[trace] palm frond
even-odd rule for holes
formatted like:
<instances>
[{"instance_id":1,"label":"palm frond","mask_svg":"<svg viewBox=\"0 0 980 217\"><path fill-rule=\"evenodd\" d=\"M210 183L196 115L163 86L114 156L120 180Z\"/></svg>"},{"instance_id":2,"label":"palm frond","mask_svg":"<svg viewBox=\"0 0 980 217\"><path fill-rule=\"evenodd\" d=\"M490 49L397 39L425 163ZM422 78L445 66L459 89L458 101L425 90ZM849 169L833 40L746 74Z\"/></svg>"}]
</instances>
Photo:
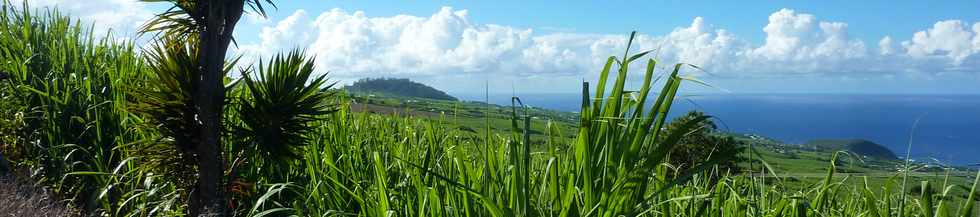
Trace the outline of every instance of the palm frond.
<instances>
[{"instance_id":1,"label":"palm frond","mask_svg":"<svg viewBox=\"0 0 980 217\"><path fill-rule=\"evenodd\" d=\"M142 0L145 2L169 2L173 5L169 9L146 22L141 28L138 34L143 34L155 32L160 34L183 38L193 35L200 32L203 21L203 15L201 11L198 7L198 1L194 0Z\"/></svg>"},{"instance_id":2,"label":"palm frond","mask_svg":"<svg viewBox=\"0 0 980 217\"><path fill-rule=\"evenodd\" d=\"M156 15L156 17L146 22L140 29L139 34L155 33L165 35L175 36L182 38L199 33L203 28L205 13L201 7L202 3L197 0L141 0L144 2L166 2L171 4L172 6L164 12ZM271 0L244 0L248 8L245 12L254 13L263 17L267 16L266 6L278 7Z\"/></svg>"},{"instance_id":3,"label":"palm frond","mask_svg":"<svg viewBox=\"0 0 980 217\"><path fill-rule=\"evenodd\" d=\"M263 4L266 4L272 6L273 8L277 8L277 7L273 2L272 0L246 0L246 3L251 11L252 12L257 14L263 17L267 17L267 13Z\"/></svg>"},{"instance_id":4,"label":"palm frond","mask_svg":"<svg viewBox=\"0 0 980 217\"><path fill-rule=\"evenodd\" d=\"M151 71L150 82L146 82L147 86L132 91L133 103L130 107L131 111L151 117L154 122L161 126L161 130L165 136L172 137L177 146L184 154L189 154L199 125L195 119L194 102L192 94L198 83L195 78L199 77L199 71L197 67L197 56L198 50L193 46L189 46L176 36L172 36L158 40L156 45L147 52L147 61Z\"/></svg>"}]
</instances>

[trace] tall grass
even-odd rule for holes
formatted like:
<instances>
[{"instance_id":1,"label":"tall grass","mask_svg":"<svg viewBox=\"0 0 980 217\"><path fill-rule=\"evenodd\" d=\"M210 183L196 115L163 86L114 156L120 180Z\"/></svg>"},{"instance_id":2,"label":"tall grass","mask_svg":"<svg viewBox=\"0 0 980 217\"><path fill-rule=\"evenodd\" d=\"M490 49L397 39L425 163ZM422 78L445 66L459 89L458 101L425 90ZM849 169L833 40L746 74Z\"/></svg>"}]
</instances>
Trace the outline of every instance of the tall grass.
<instances>
[{"instance_id":1,"label":"tall grass","mask_svg":"<svg viewBox=\"0 0 980 217\"><path fill-rule=\"evenodd\" d=\"M14 128L17 137L4 146L4 153L19 153L16 160L20 166L32 168L38 181L51 187L53 192L89 213L111 215L141 215L170 213L179 208L178 198L185 193L176 188L178 183L166 181L165 169L145 165L144 147L161 139L155 126L147 126L141 118L128 112L127 107L128 89L141 87L146 75L144 65L132 44L122 43L111 37L97 38L89 31L56 11L33 12L29 10L18 10L5 2L0 17L0 70L13 74L8 84L12 86L6 91L21 106L2 112L22 114L23 122Z\"/></svg>"},{"instance_id":2,"label":"tall grass","mask_svg":"<svg viewBox=\"0 0 980 217\"><path fill-rule=\"evenodd\" d=\"M668 163L670 150L704 118L689 120L668 133L660 132L683 81L682 71L697 68L682 64L671 65L667 71L658 71L658 62L628 48L622 56L608 58L594 87L583 83L581 115L576 139L566 142L557 126L549 125L545 147L530 147L528 118L516 105L512 111L512 134L474 136L449 127L448 121L351 112L342 95L334 100L343 104L337 112L302 117L292 128L303 127L301 145L289 150L299 156L272 175L260 156L243 157L241 150L254 140L234 129L243 126L255 132L264 126L246 121L262 105L253 105L251 114L235 106L228 106L226 160L234 166L226 182L231 198L229 205L237 216L732 216L896 216L974 216L978 179L970 187L946 183L922 183L942 190L935 192L924 190L916 196L892 187L898 178L887 179L884 186L847 184L856 177L836 177L836 162L830 162L825 179L800 190L787 187L782 178L750 177L717 170L712 162L693 166L691 170L677 171ZM0 69L15 76L0 91L18 103L0 105L3 114L23 114L23 120L9 126L14 136L3 135L3 153L22 153L10 158L20 166L34 168L40 181L90 215L113 216L184 215L190 184L178 174L186 164L167 160L179 151L171 144L176 136L133 103L139 89L162 90L154 72L153 57L136 51L132 44L122 44L111 38L99 39L56 11L37 14L5 6L0 16ZM238 85L228 93L246 100L279 71L262 75L251 88ZM626 90L636 61L646 62L638 90ZM324 100L311 89L300 85L311 77L301 76L282 83ZM276 97L254 95L274 101Z\"/></svg>"}]
</instances>

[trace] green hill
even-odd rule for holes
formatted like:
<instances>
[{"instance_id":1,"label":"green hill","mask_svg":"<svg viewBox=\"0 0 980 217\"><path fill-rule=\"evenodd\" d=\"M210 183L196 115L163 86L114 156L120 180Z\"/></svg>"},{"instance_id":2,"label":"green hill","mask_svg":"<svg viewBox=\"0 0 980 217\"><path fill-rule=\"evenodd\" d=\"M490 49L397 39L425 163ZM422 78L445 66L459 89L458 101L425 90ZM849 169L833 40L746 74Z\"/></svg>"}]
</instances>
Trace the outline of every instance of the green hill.
<instances>
[{"instance_id":1,"label":"green hill","mask_svg":"<svg viewBox=\"0 0 980 217\"><path fill-rule=\"evenodd\" d=\"M892 151L881 145L867 140L859 139L820 139L818 140L812 140L804 144L806 146L813 146L822 149L826 149L835 151L842 150L853 152L860 155L885 159L898 159Z\"/></svg>"},{"instance_id":2,"label":"green hill","mask_svg":"<svg viewBox=\"0 0 980 217\"><path fill-rule=\"evenodd\" d=\"M424 84L412 81L408 79L400 78L364 78L366 79L361 79L346 87L344 89L352 93L362 93L388 95L394 96L411 97L453 101L457 101L458 99L444 92Z\"/></svg>"}]
</instances>

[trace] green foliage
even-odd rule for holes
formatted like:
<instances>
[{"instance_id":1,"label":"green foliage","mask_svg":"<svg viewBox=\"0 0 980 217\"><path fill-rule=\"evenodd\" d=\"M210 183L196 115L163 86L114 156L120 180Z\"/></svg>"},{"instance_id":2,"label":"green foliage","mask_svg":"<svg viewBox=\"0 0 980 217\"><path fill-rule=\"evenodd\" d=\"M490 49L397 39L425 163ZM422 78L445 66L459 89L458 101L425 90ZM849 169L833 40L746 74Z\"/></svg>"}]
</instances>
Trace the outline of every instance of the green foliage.
<instances>
[{"instance_id":1,"label":"green foliage","mask_svg":"<svg viewBox=\"0 0 980 217\"><path fill-rule=\"evenodd\" d=\"M412 97L432 99L442 100L457 101L457 98L451 96L442 91L408 79L386 78L362 78L351 85L343 88L354 93L371 93L407 97Z\"/></svg>"},{"instance_id":2,"label":"green foliage","mask_svg":"<svg viewBox=\"0 0 980 217\"><path fill-rule=\"evenodd\" d=\"M683 178L671 179L659 174L665 174L668 170L663 164L667 159L667 153L677 147L679 139L685 134L695 130L694 124L704 120L697 119L684 123L674 131L666 134L660 132L681 82L680 69L685 64L677 64L665 75L666 81L648 113L644 115L647 97L651 90L657 62L652 59L648 60L644 79L639 91L635 92L639 97L627 97L625 87L630 64L650 51L643 52L630 56L629 50L636 32L630 35L625 54L621 58L609 57L600 75L594 96L590 98L587 88L583 88L583 99L581 123L576 141L571 149L573 153L568 157L573 162L564 173L574 175L569 178L568 189L583 189L580 194L567 190L563 192L565 200L572 200L578 202L564 204L559 212L563 215L593 215L605 216L636 215L654 208L653 204L644 203L652 199L666 197L664 193L674 186L683 182ZM618 66L616 76L609 97L604 97L607 79L614 64Z\"/></svg>"},{"instance_id":3,"label":"green foliage","mask_svg":"<svg viewBox=\"0 0 980 217\"><path fill-rule=\"evenodd\" d=\"M335 91L327 90L334 84L327 84L326 73L313 77L314 67L313 58L306 58L303 52L295 50L286 55L278 55L265 64L260 64L256 76L246 75L244 79L247 90L242 100L242 104L239 110L239 117L244 125L237 133L243 136L246 148L256 150L250 155L263 157L267 160L261 162L273 162L265 166L274 168L281 163L285 163L302 155L301 147L309 144L312 140L307 137L315 131L309 123L323 118L327 114L335 111L334 105L328 103L333 99Z\"/></svg>"},{"instance_id":4,"label":"green foliage","mask_svg":"<svg viewBox=\"0 0 980 217\"><path fill-rule=\"evenodd\" d=\"M9 79L9 75L4 73L8 79L0 79L0 103L0 119L0 150L3 150L0 155L5 155L9 158L20 159L23 153L20 152L24 150L21 143L18 136L24 125L24 108L27 108L20 100L14 92L15 88L13 81ZM0 163L7 167L6 160L0 160ZM1 175L6 171L0 171Z\"/></svg>"},{"instance_id":5,"label":"green foliage","mask_svg":"<svg viewBox=\"0 0 980 217\"><path fill-rule=\"evenodd\" d=\"M147 123L154 125L160 137L152 142L144 142L134 145L139 148L137 154L149 168L155 168L156 172L166 174L184 189L191 189L197 168L195 164L199 159L194 151L196 142L201 139L199 131L202 126L196 116L196 109L192 93L197 89L198 82L194 79L200 76L198 65L198 49L190 45L197 39L193 37L165 37L157 40L155 44L145 52L148 74L143 81L131 86L127 90L129 104L126 111L146 118ZM232 69L233 61L224 70L225 75Z\"/></svg>"},{"instance_id":6,"label":"green foliage","mask_svg":"<svg viewBox=\"0 0 980 217\"><path fill-rule=\"evenodd\" d=\"M719 135L714 122L707 118L708 116L701 112L696 111L692 111L682 116L678 117L666 126L665 132L670 132L678 130L683 124L696 120L703 120L694 124L694 130L688 133L681 138L677 147L670 154L669 164L673 166L676 171L683 172L703 163L714 161L722 172L732 170L731 172L738 172L738 168L736 164L740 160L738 156L743 150L742 146L734 139L731 136Z\"/></svg>"},{"instance_id":7,"label":"green foliage","mask_svg":"<svg viewBox=\"0 0 980 217\"><path fill-rule=\"evenodd\" d=\"M225 145L225 124L227 91L225 80L226 68L235 64L226 64L226 56L230 45L233 41L234 28L244 13L251 10L265 17L263 2L272 5L272 0L233 0L229 1L207 0L148 0L171 3L172 7L149 21L142 29L140 33L156 32L166 38L189 42L186 46L194 46L198 51L196 57L197 66L192 69L200 75L191 77L196 84L192 93L194 99L188 107L193 107L194 118L200 125L193 124L188 128L199 128L198 140L191 140L197 166L197 182L189 204L189 214L203 216L213 214L219 216L227 215L227 199L225 186L226 160L222 149Z\"/></svg>"},{"instance_id":8,"label":"green foliage","mask_svg":"<svg viewBox=\"0 0 980 217\"><path fill-rule=\"evenodd\" d=\"M174 145L178 147L181 152L176 154L192 156L193 142L199 139L197 133L200 125L194 118L195 111L192 93L196 88L197 82L193 79L200 76L197 69L197 49L192 46L188 46L179 39L175 38L167 38L159 41L147 54L148 69L152 72L144 86L133 87L130 100L134 101L129 110L147 116L158 125L164 136L172 138Z\"/></svg>"},{"instance_id":9,"label":"green foliage","mask_svg":"<svg viewBox=\"0 0 980 217\"><path fill-rule=\"evenodd\" d=\"M150 186L158 193L147 193L144 183L149 184L160 176L150 173L153 168L138 168L139 160L130 155L140 150L132 145L153 138L154 130L145 128L142 120L126 112L127 87L138 84L145 79L144 65L130 44L122 44L110 37L99 39L56 11L46 11L37 15L27 10L16 10L5 2L0 18L0 70L11 74L11 78L4 82L1 95L15 103L16 107L1 106L4 114L14 114L15 118L3 120L15 122L15 129L4 136L4 143L11 144L2 150L16 164L34 170L35 179L48 186L58 196L92 214L131 213L135 215L151 213L160 214L166 213L174 207L164 205L153 211L139 209L177 198L172 185L162 184ZM30 8L25 4L20 8Z\"/></svg>"},{"instance_id":10,"label":"green foliage","mask_svg":"<svg viewBox=\"0 0 980 217\"><path fill-rule=\"evenodd\" d=\"M155 32L164 34L164 37L169 37L182 39L194 36L204 29L204 21L207 11L201 10L198 6L199 4L208 3L201 0L140 0L144 2L166 2L172 5L168 10L156 16L145 24L141 29L140 33L142 34ZM248 12L256 14L263 17L267 16L266 9L266 5L276 7L272 0L242 0L247 6Z\"/></svg>"}]
</instances>

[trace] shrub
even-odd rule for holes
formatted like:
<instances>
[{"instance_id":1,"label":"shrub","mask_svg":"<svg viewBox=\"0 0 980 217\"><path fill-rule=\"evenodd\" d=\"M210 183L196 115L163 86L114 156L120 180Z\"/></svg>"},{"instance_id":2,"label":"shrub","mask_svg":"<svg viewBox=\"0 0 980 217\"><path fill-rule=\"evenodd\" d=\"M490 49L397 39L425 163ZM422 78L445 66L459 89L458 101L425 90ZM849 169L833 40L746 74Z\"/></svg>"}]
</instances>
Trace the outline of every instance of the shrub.
<instances>
[{"instance_id":1,"label":"shrub","mask_svg":"<svg viewBox=\"0 0 980 217\"><path fill-rule=\"evenodd\" d=\"M738 172L739 167L735 164L741 160L737 157L744 147L731 136L721 135L717 132L717 127L706 114L696 111L692 111L676 118L666 127L665 132L671 132L677 130L682 124L692 120L704 120L697 123L694 131L683 136L680 140L678 146L670 154L670 158L669 163L675 167L678 171L685 171L701 165L708 166L717 166L722 171L727 171Z\"/></svg>"}]
</instances>

